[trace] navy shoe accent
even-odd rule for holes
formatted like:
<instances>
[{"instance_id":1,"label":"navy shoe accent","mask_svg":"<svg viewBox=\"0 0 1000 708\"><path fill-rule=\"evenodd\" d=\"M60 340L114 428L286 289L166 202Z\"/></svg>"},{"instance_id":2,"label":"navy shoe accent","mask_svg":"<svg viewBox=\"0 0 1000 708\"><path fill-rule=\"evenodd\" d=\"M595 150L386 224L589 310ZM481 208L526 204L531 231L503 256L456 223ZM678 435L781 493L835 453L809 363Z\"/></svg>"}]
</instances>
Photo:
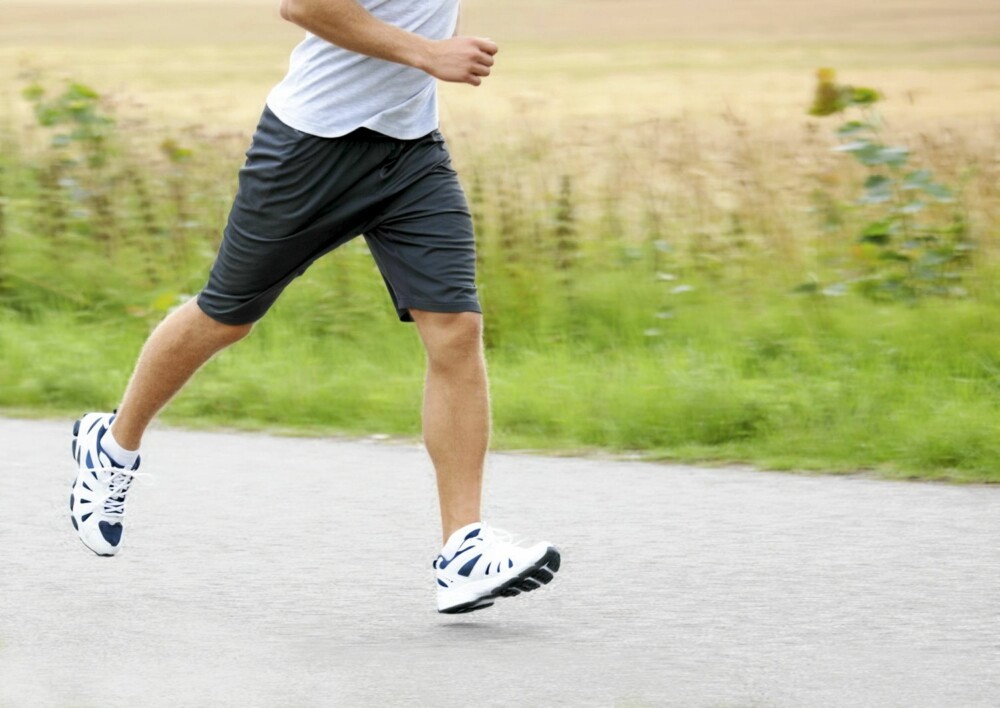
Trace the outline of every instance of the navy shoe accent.
<instances>
[{"instance_id":1,"label":"navy shoe accent","mask_svg":"<svg viewBox=\"0 0 1000 708\"><path fill-rule=\"evenodd\" d=\"M79 435L79 432L81 424L81 420L76 420L73 427L73 436L75 437Z\"/></svg>"},{"instance_id":2,"label":"navy shoe accent","mask_svg":"<svg viewBox=\"0 0 1000 708\"><path fill-rule=\"evenodd\" d=\"M102 440L105 434L109 431L110 427L104 427L97 433L96 440L96 445L98 449L104 453L111 464L112 467L119 468L124 468L124 466L118 463L102 446Z\"/></svg>"},{"instance_id":3,"label":"navy shoe accent","mask_svg":"<svg viewBox=\"0 0 1000 708\"><path fill-rule=\"evenodd\" d=\"M464 540L468 540L472 538L477 537L479 534L481 529L477 528L467 534Z\"/></svg>"},{"instance_id":4,"label":"navy shoe accent","mask_svg":"<svg viewBox=\"0 0 1000 708\"><path fill-rule=\"evenodd\" d=\"M440 579L437 580L437 581L440 586L446 588L449 586Z\"/></svg>"},{"instance_id":5,"label":"navy shoe accent","mask_svg":"<svg viewBox=\"0 0 1000 708\"><path fill-rule=\"evenodd\" d=\"M446 559L442 556L438 556L438 568L444 569L460 555L473 548L475 546L469 546L452 555L454 556L450 559ZM478 533L478 530L475 532Z\"/></svg>"},{"instance_id":6,"label":"navy shoe accent","mask_svg":"<svg viewBox=\"0 0 1000 708\"><path fill-rule=\"evenodd\" d=\"M460 569L459 568L458 574L463 576L468 577L476 563L483 555L480 554L471 559Z\"/></svg>"},{"instance_id":7,"label":"navy shoe accent","mask_svg":"<svg viewBox=\"0 0 1000 708\"><path fill-rule=\"evenodd\" d=\"M71 511L73 510L74 506L74 494L71 493L70 500L70 507Z\"/></svg>"},{"instance_id":8,"label":"navy shoe accent","mask_svg":"<svg viewBox=\"0 0 1000 708\"><path fill-rule=\"evenodd\" d=\"M92 424L88 430L88 433L92 431L97 425L101 423L101 418L97 418Z\"/></svg>"},{"instance_id":9,"label":"navy shoe accent","mask_svg":"<svg viewBox=\"0 0 1000 708\"><path fill-rule=\"evenodd\" d=\"M98 525L101 532L106 541L113 546L117 546L119 544L122 534L123 527L120 523L110 524L105 521L100 521Z\"/></svg>"},{"instance_id":10,"label":"navy shoe accent","mask_svg":"<svg viewBox=\"0 0 1000 708\"><path fill-rule=\"evenodd\" d=\"M83 515L82 514L80 521L82 522L86 522L89 517L92 516L92 512L89 512Z\"/></svg>"},{"instance_id":11,"label":"navy shoe accent","mask_svg":"<svg viewBox=\"0 0 1000 708\"><path fill-rule=\"evenodd\" d=\"M74 516L71 515L71 520L75 529L79 530L78 524Z\"/></svg>"},{"instance_id":12,"label":"navy shoe accent","mask_svg":"<svg viewBox=\"0 0 1000 708\"><path fill-rule=\"evenodd\" d=\"M86 465L87 469L94 470L96 466L95 465L90 451L88 449L85 461L86 459ZM95 477L96 479L96 474Z\"/></svg>"},{"instance_id":13,"label":"navy shoe accent","mask_svg":"<svg viewBox=\"0 0 1000 708\"><path fill-rule=\"evenodd\" d=\"M81 486L88 491L93 491L87 484L86 482L81 482Z\"/></svg>"}]
</instances>

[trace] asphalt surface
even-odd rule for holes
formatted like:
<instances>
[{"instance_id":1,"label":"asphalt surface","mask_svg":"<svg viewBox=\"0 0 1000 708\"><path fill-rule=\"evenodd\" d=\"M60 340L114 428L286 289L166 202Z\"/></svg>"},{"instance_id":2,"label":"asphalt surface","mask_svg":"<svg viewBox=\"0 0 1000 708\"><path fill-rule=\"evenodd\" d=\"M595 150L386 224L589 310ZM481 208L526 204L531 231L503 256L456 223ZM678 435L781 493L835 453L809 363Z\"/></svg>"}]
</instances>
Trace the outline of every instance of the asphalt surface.
<instances>
[{"instance_id":1,"label":"asphalt surface","mask_svg":"<svg viewBox=\"0 0 1000 708\"><path fill-rule=\"evenodd\" d=\"M68 519L70 422L0 421L5 466L0 476L0 706L908 706L1000 706L1000 487L965 487L579 459L492 454L488 469L487 518L501 528L555 542L563 550L563 568L551 585L471 615L449 617L435 613L431 561L439 547L432 469L422 448L410 445L154 430L147 439L144 469L155 477L137 481L130 495L124 549L116 559L99 558L82 547Z\"/></svg>"}]
</instances>

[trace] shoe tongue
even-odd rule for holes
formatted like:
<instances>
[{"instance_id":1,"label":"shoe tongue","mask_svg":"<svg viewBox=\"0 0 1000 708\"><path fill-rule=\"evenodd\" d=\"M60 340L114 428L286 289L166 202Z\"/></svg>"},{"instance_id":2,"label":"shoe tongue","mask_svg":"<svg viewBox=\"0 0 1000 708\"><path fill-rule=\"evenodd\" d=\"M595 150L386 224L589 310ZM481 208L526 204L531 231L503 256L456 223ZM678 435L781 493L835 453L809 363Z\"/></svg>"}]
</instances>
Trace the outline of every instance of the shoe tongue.
<instances>
[{"instance_id":1,"label":"shoe tongue","mask_svg":"<svg viewBox=\"0 0 1000 708\"><path fill-rule=\"evenodd\" d=\"M480 522L475 522L459 529L450 536L441 553L445 558L449 558L453 556L467 539L477 537L482 531L484 525Z\"/></svg>"}]
</instances>

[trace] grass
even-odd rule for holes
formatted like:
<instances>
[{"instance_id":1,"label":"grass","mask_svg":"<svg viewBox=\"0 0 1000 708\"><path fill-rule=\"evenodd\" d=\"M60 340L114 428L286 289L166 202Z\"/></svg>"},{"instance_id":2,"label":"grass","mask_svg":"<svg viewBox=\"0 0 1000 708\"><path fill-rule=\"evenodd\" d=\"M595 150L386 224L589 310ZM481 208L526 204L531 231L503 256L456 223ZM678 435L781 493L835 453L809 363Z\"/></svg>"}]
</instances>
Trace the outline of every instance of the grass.
<instances>
[{"instance_id":1,"label":"grass","mask_svg":"<svg viewBox=\"0 0 1000 708\"><path fill-rule=\"evenodd\" d=\"M870 468L889 476L960 481L1000 481L995 463L1000 447L995 431L1000 407L1000 311L996 303L924 304L902 310L852 298L834 303L776 295L741 303L716 290L707 289L677 309L666 336L645 345L598 346L539 341L495 349L489 354L497 447L510 449L639 451L646 458L694 461L747 461L771 468L850 472ZM423 357L413 329L395 324L388 309L352 336L303 337L292 292L251 338L212 362L167 412L166 421L341 432L417 436ZM71 414L92 406L114 406L148 326L142 320L117 320L97 324L72 312L48 313L37 320L7 313L0 324L0 351L7 365L0 379L4 405Z\"/></svg>"},{"instance_id":2,"label":"grass","mask_svg":"<svg viewBox=\"0 0 1000 708\"><path fill-rule=\"evenodd\" d=\"M559 451L612 450L658 459L749 462L766 467L971 482L999 482L1000 318L997 262L1000 166L995 158L1000 122L985 108L999 97L1000 41L988 29L992 11L963 0L942 16L934 4L892 3L876 12L858 1L827 7L771 0L775 14L738 16L703 2L467 2L468 30L501 40L501 71L481 90L449 86L442 89L442 120L476 217L497 447ZM275 22L271 3L249 4L234 29L231 2L105 3L98 14L68 0L43 39L36 36L37 4L0 7L0 94L7 93L0 134L0 407L65 415L115 404L147 332L169 308L201 287L217 243L246 141L269 85L279 79L297 31ZM324 260L293 285L251 338L212 361L165 413L166 421L313 432L417 436L424 356L413 328L396 322L377 272L360 240ZM876 251L857 244L858 229L870 218L854 202L865 174L831 149L833 123L805 117L816 65L842 66L844 79L885 90L889 138L913 148L916 164L961 190L958 204L936 207L932 219L963 214L976 247L972 263L955 270L967 297L879 303L852 292L834 298L821 289L883 268ZM118 120L103 168L86 168L77 149L55 150L17 94L35 74L56 89L67 69L105 94L99 108ZM551 15L563 18L552 37L538 33ZM908 32L885 32L886 17L904 22ZM815 294L792 294L805 281L820 283Z\"/></svg>"}]
</instances>

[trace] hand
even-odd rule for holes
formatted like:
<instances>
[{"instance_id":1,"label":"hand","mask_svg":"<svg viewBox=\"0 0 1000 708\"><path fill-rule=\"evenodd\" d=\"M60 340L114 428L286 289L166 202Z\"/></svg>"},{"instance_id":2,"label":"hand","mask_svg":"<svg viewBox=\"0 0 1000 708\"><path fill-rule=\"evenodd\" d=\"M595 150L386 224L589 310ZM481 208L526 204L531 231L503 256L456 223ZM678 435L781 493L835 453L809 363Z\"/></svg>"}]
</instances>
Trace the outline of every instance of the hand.
<instances>
[{"instance_id":1,"label":"hand","mask_svg":"<svg viewBox=\"0 0 1000 708\"><path fill-rule=\"evenodd\" d=\"M466 37L456 37L448 39L430 42L429 52L422 69L434 77L444 81L463 83L479 86L483 78L490 75L498 47L493 41L484 38Z\"/></svg>"}]
</instances>

